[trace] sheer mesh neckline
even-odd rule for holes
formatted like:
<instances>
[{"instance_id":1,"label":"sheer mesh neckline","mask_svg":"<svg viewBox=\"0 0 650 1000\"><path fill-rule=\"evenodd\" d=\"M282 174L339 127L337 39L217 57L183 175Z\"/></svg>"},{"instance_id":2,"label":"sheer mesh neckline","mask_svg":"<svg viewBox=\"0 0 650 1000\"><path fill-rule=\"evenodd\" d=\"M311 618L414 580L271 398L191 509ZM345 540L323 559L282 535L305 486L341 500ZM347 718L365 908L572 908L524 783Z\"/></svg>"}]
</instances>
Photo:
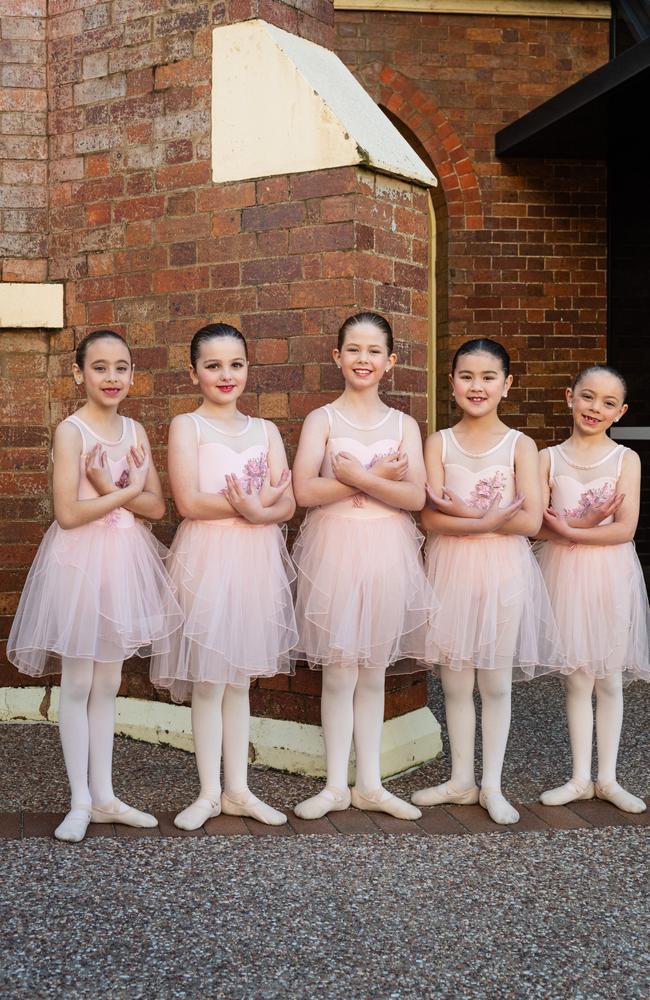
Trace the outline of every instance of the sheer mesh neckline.
<instances>
[{"instance_id":1,"label":"sheer mesh neckline","mask_svg":"<svg viewBox=\"0 0 650 1000\"><path fill-rule=\"evenodd\" d=\"M339 410L337 408L330 404L330 408L335 415L339 417L342 421L355 429L362 431L372 431L382 426L387 421L394 409L389 407L385 415L377 422L372 425L366 426L359 425L348 418Z\"/></svg>"},{"instance_id":2,"label":"sheer mesh neckline","mask_svg":"<svg viewBox=\"0 0 650 1000\"><path fill-rule=\"evenodd\" d=\"M596 462L589 464L580 464L570 459L566 454L561 445L556 445L557 449L565 463L573 468L577 469L588 470L596 468L602 465L616 453L621 446L619 445L614 446L605 456Z\"/></svg>"},{"instance_id":3,"label":"sheer mesh neckline","mask_svg":"<svg viewBox=\"0 0 650 1000\"><path fill-rule=\"evenodd\" d=\"M121 415L120 416L122 423L122 431L118 441L110 441L102 437L94 431L92 427L78 415L75 413L70 415L69 419L73 422L78 421L95 439L101 443L111 447L114 447L122 443L125 437L127 424L127 418Z\"/></svg>"},{"instance_id":4,"label":"sheer mesh neckline","mask_svg":"<svg viewBox=\"0 0 650 1000\"><path fill-rule=\"evenodd\" d=\"M459 442L452 428L448 428L449 433L456 448L464 455L469 458L481 458L489 456L498 450L509 436L513 433L514 429L510 428L506 432L492 448L480 453L472 453L467 451Z\"/></svg>"},{"instance_id":5,"label":"sheer mesh neckline","mask_svg":"<svg viewBox=\"0 0 650 1000\"><path fill-rule=\"evenodd\" d=\"M252 418L247 414L247 421L243 429L238 432L233 432L227 431L220 427L214 422L198 413L195 412L195 416L201 420L210 428L225 436L234 438L243 436L249 429L251 424Z\"/></svg>"}]
</instances>

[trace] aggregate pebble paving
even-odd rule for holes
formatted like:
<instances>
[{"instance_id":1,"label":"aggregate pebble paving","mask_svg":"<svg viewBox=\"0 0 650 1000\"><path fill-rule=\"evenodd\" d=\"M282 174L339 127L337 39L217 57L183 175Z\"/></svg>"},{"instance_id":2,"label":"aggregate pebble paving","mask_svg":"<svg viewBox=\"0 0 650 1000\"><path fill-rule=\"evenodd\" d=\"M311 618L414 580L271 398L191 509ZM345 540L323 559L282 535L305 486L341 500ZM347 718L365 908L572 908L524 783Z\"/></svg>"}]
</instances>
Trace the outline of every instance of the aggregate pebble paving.
<instances>
[{"instance_id":1,"label":"aggregate pebble paving","mask_svg":"<svg viewBox=\"0 0 650 1000\"><path fill-rule=\"evenodd\" d=\"M3 877L0 911L4 941L0 994L4 998L112 998L180 1000L184 998L358 1000L392 998L585 1000L641 1000L649 995L650 959L645 943L650 910L643 886L647 878L647 838L640 828L560 833L440 838L387 836L206 839L143 841L92 840L73 848L42 840L5 842L1 850Z\"/></svg>"},{"instance_id":2,"label":"aggregate pebble paving","mask_svg":"<svg viewBox=\"0 0 650 1000\"><path fill-rule=\"evenodd\" d=\"M570 757L561 683L553 678L513 687L512 723L504 769L504 790L514 801L535 802L542 790L564 782L570 775ZM57 812L67 809L68 790L56 726L13 724L0 726L0 812L22 809ZM116 793L143 809L175 811L187 804L197 792L193 755L170 747L153 745L118 737L115 742L114 773ZM636 682L625 691L625 713L619 758L619 780L634 793L643 797L650 795L650 769L648 765L648 733L650 729L650 685ZM320 781L251 767L250 784L253 791L278 808L286 810L318 789ZM439 681L432 680L430 705L443 730L443 753L434 761L388 783L390 790L407 798L414 789L441 782L450 776L443 703ZM477 774L481 771L480 713L476 704L480 724L476 742Z\"/></svg>"},{"instance_id":3,"label":"aggregate pebble paving","mask_svg":"<svg viewBox=\"0 0 650 1000\"><path fill-rule=\"evenodd\" d=\"M649 1000L650 976L648 867L650 828L633 822L622 827L580 828L580 817L566 810L567 830L534 830L546 813L535 802L540 790L566 778L569 757L560 683L551 680L514 688L513 725L503 784L513 799L526 802L527 833L447 835L442 810L427 810L432 836L384 832L253 837L250 826L237 836L217 837L219 821L199 837L172 836L171 814L195 794L196 778L191 754L118 738L115 753L116 790L139 807L162 812L161 836L102 836L99 829L81 845L61 845L52 840L43 815L28 817L45 835L0 842L0 942L0 997L4 1000L106 1000L312 1000L582 1000ZM0 726L0 812L56 813L66 809L67 791L56 727L13 724ZM650 687L636 684L626 691L626 717L621 748L620 779L637 794L650 794L647 751L650 722ZM318 786L318 781L252 768L251 788L276 806L287 809ZM400 794L448 777L447 744L438 761L389 783ZM444 722L439 685L434 680L431 694L433 713Z\"/></svg>"}]
</instances>

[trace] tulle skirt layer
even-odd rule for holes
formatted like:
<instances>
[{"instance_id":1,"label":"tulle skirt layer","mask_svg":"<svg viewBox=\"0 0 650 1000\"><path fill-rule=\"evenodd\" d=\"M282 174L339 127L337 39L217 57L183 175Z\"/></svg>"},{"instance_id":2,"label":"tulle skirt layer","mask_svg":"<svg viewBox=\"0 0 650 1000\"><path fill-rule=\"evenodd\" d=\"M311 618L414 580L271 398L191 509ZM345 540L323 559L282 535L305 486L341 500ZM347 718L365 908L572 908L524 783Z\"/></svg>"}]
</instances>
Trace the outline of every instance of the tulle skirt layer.
<instances>
[{"instance_id":1,"label":"tulle skirt layer","mask_svg":"<svg viewBox=\"0 0 650 1000\"><path fill-rule=\"evenodd\" d=\"M290 673L292 666L292 652L297 636L290 583L295 577L280 528L275 525L256 526L239 519L229 520L226 524L185 520L179 528L171 548L170 574L178 589L180 603L185 615L185 625L169 652L152 658L151 679L156 686L169 689L174 700L179 702L189 699L193 683L204 682L248 686L252 678L273 676L279 672Z\"/></svg>"},{"instance_id":2,"label":"tulle skirt layer","mask_svg":"<svg viewBox=\"0 0 650 1000\"><path fill-rule=\"evenodd\" d=\"M648 636L648 600L642 571L633 543L609 546L578 545L570 547L547 541L538 547L537 556L549 593L565 648L568 667L572 670L580 669L598 678L623 671L625 681L641 678L650 679Z\"/></svg>"},{"instance_id":3,"label":"tulle skirt layer","mask_svg":"<svg viewBox=\"0 0 650 1000\"><path fill-rule=\"evenodd\" d=\"M61 657L89 659L98 662L117 662L133 655L148 656L155 650L169 649L173 635L182 626L182 614L163 561L169 553L142 523L134 521L126 526L98 520L74 529L63 530L55 521L45 534L27 578L8 642L7 655L20 671L33 676L61 672Z\"/></svg>"},{"instance_id":4,"label":"tulle skirt layer","mask_svg":"<svg viewBox=\"0 0 650 1000\"><path fill-rule=\"evenodd\" d=\"M309 511L292 552L298 573L296 611L299 633L297 656L314 668L333 666L385 668L392 663L395 673L422 670L415 660L422 655L428 619L432 612L433 598L424 574L420 554L423 539L410 516L400 513L379 518L357 518L328 513L326 508Z\"/></svg>"},{"instance_id":5,"label":"tulle skirt layer","mask_svg":"<svg viewBox=\"0 0 650 1000\"><path fill-rule=\"evenodd\" d=\"M427 634L424 660L428 665L460 670L470 667L483 670L513 668L513 679L520 680L563 669L565 661L559 634L542 576L528 541L520 536L496 536L469 537L435 536L427 545L426 572L440 606Z\"/></svg>"}]
</instances>

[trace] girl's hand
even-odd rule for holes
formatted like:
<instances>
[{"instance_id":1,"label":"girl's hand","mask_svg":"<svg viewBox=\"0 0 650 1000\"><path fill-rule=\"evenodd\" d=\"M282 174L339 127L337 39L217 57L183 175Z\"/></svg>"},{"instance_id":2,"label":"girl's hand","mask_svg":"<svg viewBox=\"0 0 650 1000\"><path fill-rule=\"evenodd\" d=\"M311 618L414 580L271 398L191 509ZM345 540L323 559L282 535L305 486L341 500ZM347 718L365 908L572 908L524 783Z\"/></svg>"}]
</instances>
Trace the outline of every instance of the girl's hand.
<instances>
[{"instance_id":1,"label":"girl's hand","mask_svg":"<svg viewBox=\"0 0 650 1000\"><path fill-rule=\"evenodd\" d=\"M497 531L515 515L522 507L525 500L525 496L517 496L510 504L505 507L498 507L502 496L498 493L493 499L491 504L487 511L483 514L482 520L485 525L485 530L490 532Z\"/></svg>"},{"instance_id":2,"label":"girl's hand","mask_svg":"<svg viewBox=\"0 0 650 1000\"><path fill-rule=\"evenodd\" d=\"M97 443L85 457L85 470L86 476L91 485L101 497L115 491L117 487L111 478L107 454L101 444Z\"/></svg>"},{"instance_id":3,"label":"girl's hand","mask_svg":"<svg viewBox=\"0 0 650 1000\"><path fill-rule=\"evenodd\" d=\"M374 475L384 479L395 481L402 481L408 472L408 455L402 451L401 443L398 450L386 456L372 465L369 471Z\"/></svg>"},{"instance_id":4,"label":"girl's hand","mask_svg":"<svg viewBox=\"0 0 650 1000\"><path fill-rule=\"evenodd\" d=\"M226 485L223 494L236 512L253 524L262 522L265 508L262 502L260 493L246 493L237 476L229 473L225 477Z\"/></svg>"},{"instance_id":5,"label":"girl's hand","mask_svg":"<svg viewBox=\"0 0 650 1000\"><path fill-rule=\"evenodd\" d=\"M437 495L430 486L426 483L426 492L431 502L435 509L450 516L479 519L484 517L487 512L470 506L458 495L454 492L444 487L440 495ZM492 505L500 503L501 494L497 494Z\"/></svg>"},{"instance_id":6,"label":"girl's hand","mask_svg":"<svg viewBox=\"0 0 650 1000\"><path fill-rule=\"evenodd\" d=\"M562 540L574 543L574 529L568 523L566 517L559 514L553 508L549 507L544 511L543 518L543 524Z\"/></svg>"},{"instance_id":7,"label":"girl's hand","mask_svg":"<svg viewBox=\"0 0 650 1000\"><path fill-rule=\"evenodd\" d=\"M149 470L150 458L143 444L136 447L132 447L126 456L129 472L129 487L133 487L137 496L144 490Z\"/></svg>"},{"instance_id":8,"label":"girl's hand","mask_svg":"<svg viewBox=\"0 0 650 1000\"><path fill-rule=\"evenodd\" d=\"M359 460L349 453L344 452L340 452L332 456L331 462L333 471L336 478L339 482L352 487L361 487L362 478L366 475L367 471Z\"/></svg>"},{"instance_id":9,"label":"girl's hand","mask_svg":"<svg viewBox=\"0 0 650 1000\"><path fill-rule=\"evenodd\" d=\"M619 509L625 498L625 494L616 493L598 506L589 507L580 517L565 516L566 523L571 527L582 529L596 527L605 519L613 514Z\"/></svg>"},{"instance_id":10,"label":"girl's hand","mask_svg":"<svg viewBox=\"0 0 650 1000\"><path fill-rule=\"evenodd\" d=\"M291 474L289 470L285 468L282 472L277 485L271 486L271 475L270 470L267 471L259 496L262 506L266 508L274 506L286 491L291 483Z\"/></svg>"}]
</instances>

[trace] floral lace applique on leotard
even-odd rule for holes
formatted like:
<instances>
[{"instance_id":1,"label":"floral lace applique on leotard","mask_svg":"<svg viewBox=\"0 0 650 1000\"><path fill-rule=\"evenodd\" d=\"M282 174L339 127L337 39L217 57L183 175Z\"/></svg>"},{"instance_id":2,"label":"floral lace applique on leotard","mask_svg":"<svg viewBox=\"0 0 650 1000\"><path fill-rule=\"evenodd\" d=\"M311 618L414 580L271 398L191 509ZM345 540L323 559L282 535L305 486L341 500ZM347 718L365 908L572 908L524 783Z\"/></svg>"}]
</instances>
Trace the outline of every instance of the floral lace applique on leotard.
<instances>
[{"instance_id":1,"label":"floral lace applique on leotard","mask_svg":"<svg viewBox=\"0 0 650 1000\"><path fill-rule=\"evenodd\" d=\"M585 516L589 510L596 507L600 507L614 495L615 489L614 485L610 482L606 482L602 486L584 491L581 495L577 506L571 509L565 508L565 516L576 518L581 518Z\"/></svg>"},{"instance_id":2,"label":"floral lace applique on leotard","mask_svg":"<svg viewBox=\"0 0 650 1000\"><path fill-rule=\"evenodd\" d=\"M466 501L469 506L483 511L487 511L498 494L502 493L506 485L506 476L501 472L497 471L492 477L478 480Z\"/></svg>"},{"instance_id":3,"label":"floral lace applique on leotard","mask_svg":"<svg viewBox=\"0 0 650 1000\"><path fill-rule=\"evenodd\" d=\"M366 470L372 469L375 465L389 457L394 452L388 451L383 453L379 453L372 456L371 460L364 466ZM352 496L353 507L360 508L365 505L366 497L365 493L360 492Z\"/></svg>"},{"instance_id":4,"label":"floral lace applique on leotard","mask_svg":"<svg viewBox=\"0 0 650 1000\"><path fill-rule=\"evenodd\" d=\"M243 467L242 474L237 477L240 484L246 494L258 493L261 491L268 471L268 453L266 453L254 458L249 459ZM223 495L226 491L226 486L218 492Z\"/></svg>"},{"instance_id":5,"label":"floral lace applique on leotard","mask_svg":"<svg viewBox=\"0 0 650 1000\"><path fill-rule=\"evenodd\" d=\"M113 526L119 522L122 508L115 508L103 517L103 523L109 526ZM115 486L121 489L127 487L130 481L128 468L127 470L126 468L115 482Z\"/></svg>"}]
</instances>

